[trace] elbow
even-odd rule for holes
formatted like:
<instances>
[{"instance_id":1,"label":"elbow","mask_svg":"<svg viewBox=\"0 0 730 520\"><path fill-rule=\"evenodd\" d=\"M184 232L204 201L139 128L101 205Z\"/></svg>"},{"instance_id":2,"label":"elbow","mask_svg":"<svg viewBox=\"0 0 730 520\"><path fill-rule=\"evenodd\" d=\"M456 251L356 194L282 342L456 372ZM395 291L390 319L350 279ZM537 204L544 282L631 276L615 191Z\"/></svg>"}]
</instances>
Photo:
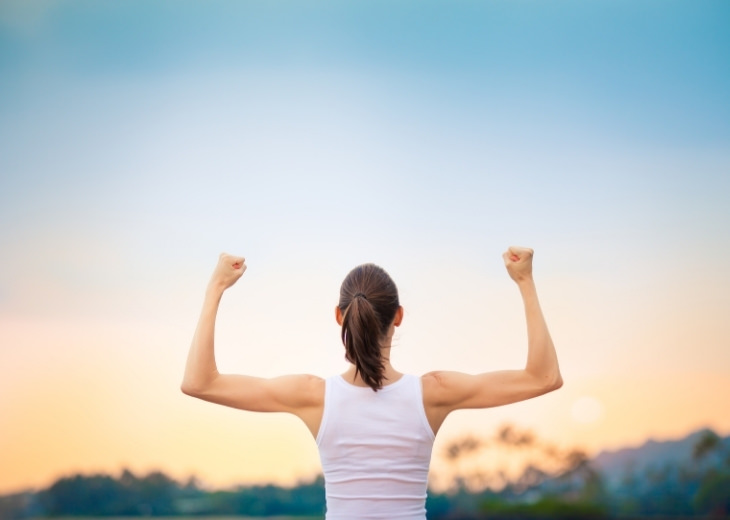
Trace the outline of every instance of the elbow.
<instances>
[{"instance_id":1,"label":"elbow","mask_svg":"<svg viewBox=\"0 0 730 520\"><path fill-rule=\"evenodd\" d=\"M548 392L554 391L560 389L563 385L563 381L562 377L560 373L558 373L557 375L548 382L547 389Z\"/></svg>"},{"instance_id":2,"label":"elbow","mask_svg":"<svg viewBox=\"0 0 730 520\"><path fill-rule=\"evenodd\" d=\"M216 380L218 374L211 374L207 377L202 377L198 374L194 375L184 375L180 388L183 394L194 397L200 398L208 393Z\"/></svg>"},{"instance_id":3,"label":"elbow","mask_svg":"<svg viewBox=\"0 0 730 520\"><path fill-rule=\"evenodd\" d=\"M193 384L187 381L183 381L180 387L181 392L186 395L193 397L197 397L201 395L203 391L201 387L198 385Z\"/></svg>"},{"instance_id":4,"label":"elbow","mask_svg":"<svg viewBox=\"0 0 730 520\"><path fill-rule=\"evenodd\" d=\"M563 380L559 370L553 373L531 374L531 379L534 393L536 396L545 394L557 390L563 386Z\"/></svg>"},{"instance_id":5,"label":"elbow","mask_svg":"<svg viewBox=\"0 0 730 520\"><path fill-rule=\"evenodd\" d=\"M534 390L537 395L543 395L557 390L563 386L563 380L560 374L558 373L553 375L544 375L540 377L535 377L534 382L535 386Z\"/></svg>"}]
</instances>

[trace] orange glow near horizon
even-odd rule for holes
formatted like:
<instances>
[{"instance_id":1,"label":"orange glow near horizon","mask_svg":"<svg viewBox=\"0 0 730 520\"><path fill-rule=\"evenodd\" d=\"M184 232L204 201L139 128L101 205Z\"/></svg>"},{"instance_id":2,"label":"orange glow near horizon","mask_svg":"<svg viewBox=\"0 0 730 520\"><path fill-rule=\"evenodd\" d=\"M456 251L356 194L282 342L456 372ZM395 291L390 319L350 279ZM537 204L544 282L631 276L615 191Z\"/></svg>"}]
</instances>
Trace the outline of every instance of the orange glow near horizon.
<instances>
[{"instance_id":1,"label":"orange glow near horizon","mask_svg":"<svg viewBox=\"0 0 730 520\"><path fill-rule=\"evenodd\" d=\"M98 472L115 473L126 467L137 473L159 469L182 481L194 474L207 486L220 487L259 482L293 483L311 478L320 471L316 447L305 427L294 416L255 414L216 406L184 396L178 389L185 355L184 331L179 331L178 355L170 357L167 346L152 354L153 343L131 347L139 328L107 324L79 326L62 320L46 320L43 326L35 326L32 319L2 321L2 343L16 345L16 351L3 353L0 435L4 471L0 475L0 493L45 486L61 475ZM456 412L443 426L433 454L433 472L439 476L450 471L440 455L446 443L466 433L489 435L504 423L532 429L540 437L564 447L579 447L591 453L639 444L648 439L675 439L701 427L710 427L722 434L730 433L730 419L724 412L724 396L730 395L730 379L722 373L694 372L640 376L636 374L582 377L569 367L570 345L564 345L563 354L567 366L566 385L556 393L527 402L491 410ZM149 329L143 336L153 342L165 335Z\"/></svg>"}]
</instances>

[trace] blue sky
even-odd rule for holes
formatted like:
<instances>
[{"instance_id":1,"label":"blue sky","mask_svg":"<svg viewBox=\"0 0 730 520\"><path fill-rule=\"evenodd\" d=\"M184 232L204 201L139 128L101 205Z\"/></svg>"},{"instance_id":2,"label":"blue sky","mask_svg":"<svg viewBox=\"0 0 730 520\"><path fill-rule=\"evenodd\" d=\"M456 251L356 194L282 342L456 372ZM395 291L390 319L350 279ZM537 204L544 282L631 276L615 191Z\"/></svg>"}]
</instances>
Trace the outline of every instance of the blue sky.
<instances>
[{"instance_id":1,"label":"blue sky","mask_svg":"<svg viewBox=\"0 0 730 520\"><path fill-rule=\"evenodd\" d=\"M205 281L220 250L246 255L250 270L222 313L220 358L230 370L309 371L324 375L341 367L339 354L328 361L310 354L324 343L338 349L330 314L341 278L355 264L373 260L387 268L400 286L407 315L401 338L403 370L500 368L523 360L519 302L502 269L500 254L509 243L535 247L538 283L568 381L563 394L540 409L518 407L489 417L533 423L587 395L605 403L605 436L577 429L568 434L614 444L654 433L666 435L704 423L730 429L727 420L691 402L666 429L648 423L622 435L619 421L611 427L611 399L602 381L644 377L648 366L660 380L643 394L648 407L655 390L675 380L730 381L728 351L730 194L730 4L724 1L282 2L4 1L0 9L0 317L7 330L3 344L24 345L25 353L4 351L6 372L0 387L10 394L53 372L32 360L84 361L87 330L111 337L93 369L104 375L121 366L143 366L155 347L164 375L138 370L151 389L157 376L171 389L179 378ZM258 344L255 354L238 348L242 341ZM58 344L40 335L44 329L58 335ZM484 357L481 342L496 346Z\"/></svg>"},{"instance_id":2,"label":"blue sky","mask_svg":"<svg viewBox=\"0 0 730 520\"><path fill-rule=\"evenodd\" d=\"M172 201L207 182L202 177L231 174L251 187L257 204L275 204L310 211L319 221L347 216L367 229L371 218L382 224L383 212L353 215L348 199L360 208L379 196L401 222L405 232L431 235L430 225L449 236L465 226L474 233L490 232L488 208L526 198L549 211L550 219L528 219L524 226L573 227L577 223L612 226L621 210L635 223L637 214L673 213L678 198L689 196L697 203L727 186L723 166L693 173L705 186L690 187L688 171L671 171L668 163L708 156L710 163L726 150L730 128L728 51L730 38L722 26L729 10L723 2L567 2L347 3L115 2L99 4L85 2L9 3L4 7L2 77L3 141L7 143L6 194L45 184L54 196L66 187L66 199L110 191L112 210L141 195L118 190L136 175L170 181L172 175L187 179L170 193ZM179 146L198 156L198 167L173 174L134 163L141 148L155 141L158 148ZM27 164L41 142L55 168ZM3 205L6 212L28 200L14 195ZM368 188L334 191L344 181ZM273 226L280 220L262 209ZM153 181L149 194L164 188ZM306 190L306 200L293 201Z\"/></svg>"},{"instance_id":3,"label":"blue sky","mask_svg":"<svg viewBox=\"0 0 730 520\"><path fill-rule=\"evenodd\" d=\"M194 2L8 2L3 6L1 75L3 236L22 240L42 230L57 237L59 226L102 249L110 239L134 257L140 251L184 257L207 247L245 248L253 255L314 248L334 255L348 248L364 255L378 250L453 251L465 257L485 254L510 242L594 248L594 262L616 262L610 251L648 242L674 254L705 239L716 245L727 227L727 149L730 136L729 69L730 37L722 27L729 10L724 2L478 2L312 3ZM236 222L240 242L232 242L227 227Z\"/></svg>"}]
</instances>

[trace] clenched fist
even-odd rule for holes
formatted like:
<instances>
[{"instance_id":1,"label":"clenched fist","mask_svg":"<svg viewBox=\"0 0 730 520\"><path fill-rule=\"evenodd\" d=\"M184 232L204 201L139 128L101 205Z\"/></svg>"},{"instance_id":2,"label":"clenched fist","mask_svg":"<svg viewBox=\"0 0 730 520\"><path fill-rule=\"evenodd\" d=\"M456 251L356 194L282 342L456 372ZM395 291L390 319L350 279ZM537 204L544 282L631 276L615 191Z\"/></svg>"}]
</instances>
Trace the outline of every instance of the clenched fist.
<instances>
[{"instance_id":1,"label":"clenched fist","mask_svg":"<svg viewBox=\"0 0 730 520\"><path fill-rule=\"evenodd\" d=\"M216 267L209 283L209 287L224 290L232 286L242 276L246 269L245 258L231 255L225 253L221 253Z\"/></svg>"},{"instance_id":2,"label":"clenched fist","mask_svg":"<svg viewBox=\"0 0 730 520\"><path fill-rule=\"evenodd\" d=\"M526 280L531 279L532 275L532 260L534 252L532 249L528 248L514 246L510 246L507 251L503 254L505 265L510 276L515 282L520 282Z\"/></svg>"}]
</instances>

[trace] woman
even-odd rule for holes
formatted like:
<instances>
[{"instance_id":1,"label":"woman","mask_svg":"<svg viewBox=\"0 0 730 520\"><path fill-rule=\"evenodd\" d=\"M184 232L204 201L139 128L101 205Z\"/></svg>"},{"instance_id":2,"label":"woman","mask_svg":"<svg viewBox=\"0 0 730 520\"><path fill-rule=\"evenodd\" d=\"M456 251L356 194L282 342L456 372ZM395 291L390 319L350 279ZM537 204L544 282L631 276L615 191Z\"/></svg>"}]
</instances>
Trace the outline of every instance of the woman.
<instances>
[{"instance_id":1,"label":"woman","mask_svg":"<svg viewBox=\"0 0 730 520\"><path fill-rule=\"evenodd\" d=\"M190 350L181 389L184 393L208 401L249 411L293 413L306 424L318 444L325 480L328 520L380 519L424 520L428 468L434 436L450 412L460 409L493 407L529 399L559 388L562 384L556 353L540 308L532 275L532 249L511 246L503 256L508 273L517 284L524 302L528 334L528 353L525 369L489 372L475 375L456 372L432 372L419 377L400 373L389 363L393 330L401 324L403 316L395 284L383 269L372 264L361 265L352 270L343 281L335 313L350 368L343 374L324 379L311 375L291 375L269 379L240 375L225 375L218 372L214 356L214 324L220 300L224 291L238 280L246 269L244 258L222 254L207 289L203 308Z\"/></svg>"}]
</instances>

